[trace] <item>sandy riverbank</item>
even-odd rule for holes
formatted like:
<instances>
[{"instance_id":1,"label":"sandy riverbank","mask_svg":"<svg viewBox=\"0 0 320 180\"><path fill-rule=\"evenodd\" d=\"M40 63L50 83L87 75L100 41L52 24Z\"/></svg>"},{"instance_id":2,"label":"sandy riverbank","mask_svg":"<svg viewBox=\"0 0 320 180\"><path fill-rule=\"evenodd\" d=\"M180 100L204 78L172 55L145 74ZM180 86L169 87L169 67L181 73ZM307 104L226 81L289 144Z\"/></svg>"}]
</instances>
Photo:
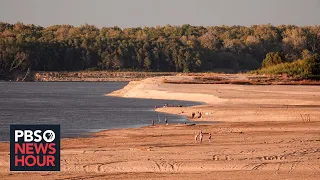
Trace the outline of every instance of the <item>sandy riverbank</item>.
<instances>
[{"instance_id":1,"label":"sandy riverbank","mask_svg":"<svg viewBox=\"0 0 320 180\"><path fill-rule=\"evenodd\" d=\"M320 86L259 86L223 85L163 84L161 76L136 82L131 82L123 89L109 94L114 96L142 98L183 100L205 102L206 105L191 107L180 107L160 108L156 111L190 116L192 112L203 112L204 116L200 119L196 118L195 121L219 121L224 122L212 125L160 125L135 129L110 130L97 133L95 137L87 138L66 139L62 141L61 172L57 173L9 173L9 143L0 143L0 179L157 179L319 179L320 172ZM200 130L204 131L204 142L200 144L194 141L194 134ZM208 133L212 133L212 142L208 142ZM188 77L165 77L168 78L190 78Z\"/></svg>"}]
</instances>

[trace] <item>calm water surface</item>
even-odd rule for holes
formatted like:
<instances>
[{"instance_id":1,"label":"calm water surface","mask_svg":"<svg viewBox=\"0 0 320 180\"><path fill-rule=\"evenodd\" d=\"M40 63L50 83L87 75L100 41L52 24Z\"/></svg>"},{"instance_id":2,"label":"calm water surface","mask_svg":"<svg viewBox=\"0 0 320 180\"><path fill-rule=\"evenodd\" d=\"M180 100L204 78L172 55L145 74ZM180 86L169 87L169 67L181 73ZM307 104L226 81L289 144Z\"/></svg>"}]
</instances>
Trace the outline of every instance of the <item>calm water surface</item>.
<instances>
[{"instance_id":1,"label":"calm water surface","mask_svg":"<svg viewBox=\"0 0 320 180\"><path fill-rule=\"evenodd\" d=\"M9 141L9 124L61 124L61 137L75 137L88 135L89 133L107 129L134 127L139 127L151 124L153 119L164 124L164 118L168 117L170 123L183 123L188 121L184 118L179 116L170 115L154 112L154 105L161 106L165 103L171 104L188 106L197 104L193 102L176 101L158 100L132 99L103 96L105 94L122 88L128 83L115 83L107 82L103 83L97 82L0 82L0 141Z\"/></svg>"}]
</instances>

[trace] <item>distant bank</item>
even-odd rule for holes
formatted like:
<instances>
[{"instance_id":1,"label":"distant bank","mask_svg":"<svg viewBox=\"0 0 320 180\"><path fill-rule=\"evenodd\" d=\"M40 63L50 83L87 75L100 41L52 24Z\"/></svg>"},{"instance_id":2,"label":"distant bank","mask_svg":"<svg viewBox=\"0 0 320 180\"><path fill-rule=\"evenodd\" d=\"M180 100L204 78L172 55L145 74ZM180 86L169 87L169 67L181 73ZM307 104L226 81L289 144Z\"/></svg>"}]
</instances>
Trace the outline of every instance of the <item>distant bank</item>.
<instances>
[{"instance_id":1,"label":"distant bank","mask_svg":"<svg viewBox=\"0 0 320 180\"><path fill-rule=\"evenodd\" d=\"M70 72L64 71L54 71L50 72L40 71L40 72L34 71L36 72L20 73L14 73L9 77L4 80L11 81L52 82L123 82L138 81L149 78L158 77L163 77L162 83L179 84L228 84L251 85L320 85L320 80L304 79L295 76L281 75L252 74L250 73L242 74L240 73L236 74L214 73L209 72L205 73L189 73L167 72L153 72L115 71L74 71ZM174 76L181 77L177 79L175 78L173 79L169 77L174 77Z\"/></svg>"},{"instance_id":2,"label":"distant bank","mask_svg":"<svg viewBox=\"0 0 320 180\"><path fill-rule=\"evenodd\" d=\"M172 72L128 72L106 71L74 71L70 72L64 71L59 71L47 72L43 71L35 72L30 72L27 74L18 72L13 74L5 79L9 81L24 81L47 82L74 82L72 81L79 82L124 82L141 80L147 78L159 76L173 76L178 73Z\"/></svg>"}]
</instances>

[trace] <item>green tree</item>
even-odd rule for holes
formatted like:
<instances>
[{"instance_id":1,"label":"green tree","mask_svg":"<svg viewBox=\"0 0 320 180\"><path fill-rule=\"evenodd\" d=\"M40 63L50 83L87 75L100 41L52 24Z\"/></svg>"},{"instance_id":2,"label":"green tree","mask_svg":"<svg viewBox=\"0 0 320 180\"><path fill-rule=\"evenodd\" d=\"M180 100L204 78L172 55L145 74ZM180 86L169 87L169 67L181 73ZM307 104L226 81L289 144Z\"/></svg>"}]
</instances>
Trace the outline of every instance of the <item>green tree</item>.
<instances>
[{"instance_id":1,"label":"green tree","mask_svg":"<svg viewBox=\"0 0 320 180\"><path fill-rule=\"evenodd\" d=\"M264 59L262 63L262 67L264 67L264 68L272 66L285 62L281 56L279 52L271 52L267 54L265 59Z\"/></svg>"},{"instance_id":2,"label":"green tree","mask_svg":"<svg viewBox=\"0 0 320 180\"><path fill-rule=\"evenodd\" d=\"M313 54L308 50L306 49L302 51L302 59L308 59L312 58Z\"/></svg>"},{"instance_id":3,"label":"green tree","mask_svg":"<svg viewBox=\"0 0 320 180\"><path fill-rule=\"evenodd\" d=\"M306 69L307 75L312 76L316 75L320 75L320 55L318 54L316 54L312 56L307 59L306 60Z\"/></svg>"},{"instance_id":4,"label":"green tree","mask_svg":"<svg viewBox=\"0 0 320 180\"><path fill-rule=\"evenodd\" d=\"M120 69L124 67L124 61L119 55L115 55L113 59L113 68L118 69Z\"/></svg>"},{"instance_id":5,"label":"green tree","mask_svg":"<svg viewBox=\"0 0 320 180\"><path fill-rule=\"evenodd\" d=\"M148 57L147 56L144 60L144 68L149 71L150 69L151 71L152 62L150 58Z\"/></svg>"}]
</instances>

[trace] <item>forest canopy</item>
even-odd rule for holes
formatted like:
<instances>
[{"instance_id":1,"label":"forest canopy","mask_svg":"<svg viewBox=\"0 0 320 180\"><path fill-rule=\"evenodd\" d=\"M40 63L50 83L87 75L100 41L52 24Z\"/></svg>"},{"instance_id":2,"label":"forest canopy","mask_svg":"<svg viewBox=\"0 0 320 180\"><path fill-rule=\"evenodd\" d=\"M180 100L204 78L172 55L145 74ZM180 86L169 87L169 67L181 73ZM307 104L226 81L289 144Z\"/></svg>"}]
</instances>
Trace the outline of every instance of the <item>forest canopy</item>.
<instances>
[{"instance_id":1,"label":"forest canopy","mask_svg":"<svg viewBox=\"0 0 320 180\"><path fill-rule=\"evenodd\" d=\"M151 71L195 72L204 71L235 72L244 72L262 67L268 67L285 63L290 63L298 60L315 56L320 50L320 26L306 26L302 27L290 25L273 26L269 24L265 25L254 25L249 27L241 26L221 26L207 27L186 25L178 26L167 25L154 27L134 28L105 27L101 28L86 24L79 27L68 25L57 25L46 27L31 25L26 25L22 23L11 24L7 23L0 23L0 77L15 71L66 71L89 70L118 70Z\"/></svg>"}]
</instances>

